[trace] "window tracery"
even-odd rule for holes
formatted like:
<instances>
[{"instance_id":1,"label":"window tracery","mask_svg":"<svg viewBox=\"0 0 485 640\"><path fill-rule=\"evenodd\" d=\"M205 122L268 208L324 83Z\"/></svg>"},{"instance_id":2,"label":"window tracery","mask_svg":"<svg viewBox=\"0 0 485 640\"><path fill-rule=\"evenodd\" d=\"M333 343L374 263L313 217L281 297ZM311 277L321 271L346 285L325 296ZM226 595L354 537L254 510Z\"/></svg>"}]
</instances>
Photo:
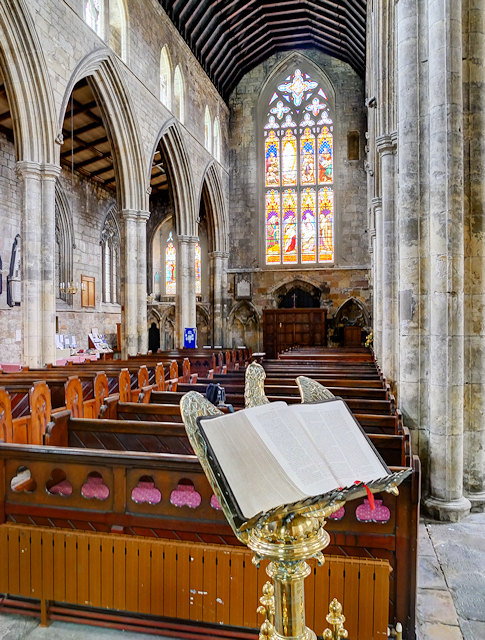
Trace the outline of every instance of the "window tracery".
<instances>
[{"instance_id":1,"label":"window tracery","mask_svg":"<svg viewBox=\"0 0 485 640\"><path fill-rule=\"evenodd\" d=\"M118 225L112 212L109 212L105 220L101 234L102 260L103 301L106 303L119 303L119 284L120 262L120 237Z\"/></svg>"},{"instance_id":2,"label":"window tracery","mask_svg":"<svg viewBox=\"0 0 485 640\"><path fill-rule=\"evenodd\" d=\"M269 101L263 128L265 160L265 195L266 265L332 263L334 258L333 127L327 95L309 73L297 69L278 84Z\"/></svg>"}]
</instances>

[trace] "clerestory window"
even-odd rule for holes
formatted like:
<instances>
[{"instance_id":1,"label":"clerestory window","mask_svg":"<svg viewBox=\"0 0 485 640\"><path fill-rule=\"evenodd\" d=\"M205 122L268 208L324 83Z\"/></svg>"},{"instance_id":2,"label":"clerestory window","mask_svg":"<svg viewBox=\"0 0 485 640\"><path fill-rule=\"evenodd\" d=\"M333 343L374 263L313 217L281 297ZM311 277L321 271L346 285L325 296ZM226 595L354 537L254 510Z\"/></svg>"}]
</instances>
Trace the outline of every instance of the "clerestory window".
<instances>
[{"instance_id":1,"label":"clerestory window","mask_svg":"<svg viewBox=\"0 0 485 640\"><path fill-rule=\"evenodd\" d=\"M102 0L87 0L84 5L85 11L84 10L85 17L85 21L97 34L101 36L101 20Z\"/></svg>"},{"instance_id":2,"label":"clerestory window","mask_svg":"<svg viewBox=\"0 0 485 640\"><path fill-rule=\"evenodd\" d=\"M333 123L327 95L318 81L298 68L282 81L276 83L268 104L263 126L264 142L264 159L265 253L267 265L305 265L334 263Z\"/></svg>"}]
</instances>

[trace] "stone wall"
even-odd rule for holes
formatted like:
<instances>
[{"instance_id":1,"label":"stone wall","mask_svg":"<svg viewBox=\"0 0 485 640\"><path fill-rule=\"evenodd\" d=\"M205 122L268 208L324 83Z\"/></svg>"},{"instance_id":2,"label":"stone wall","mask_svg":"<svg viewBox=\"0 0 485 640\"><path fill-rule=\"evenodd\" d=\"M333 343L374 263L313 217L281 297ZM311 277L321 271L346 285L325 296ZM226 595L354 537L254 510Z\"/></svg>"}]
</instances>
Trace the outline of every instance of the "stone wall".
<instances>
[{"instance_id":1,"label":"stone wall","mask_svg":"<svg viewBox=\"0 0 485 640\"><path fill-rule=\"evenodd\" d=\"M287 282L306 282L321 290L321 306L327 307L330 321L341 304L351 297L358 298L370 311L372 303L369 276L370 258L368 249L366 200L367 190L363 158L366 128L363 80L347 64L314 49L303 52L281 53L271 57L245 75L230 97L230 207L230 246L228 307L237 313L240 305L235 296L234 281L239 274L247 274L252 286L252 314L257 314L260 322L263 309L277 306L276 291ZM319 69L333 89L335 98L334 126L335 252L334 268L311 267L295 269L265 266L264 243L263 163L258 163L258 144L263 145L263 139L258 129L267 109L260 104L260 95L274 71L292 62L292 70L306 60ZM360 135L360 160L347 160L347 131L358 131ZM248 331L253 349L262 344L261 325L257 331L252 325ZM229 345L241 339L240 326L232 336L231 321L227 332Z\"/></svg>"},{"instance_id":2,"label":"stone wall","mask_svg":"<svg viewBox=\"0 0 485 640\"><path fill-rule=\"evenodd\" d=\"M15 149L13 143L7 139L4 134L0 132L0 255L2 262L2 292L0 296L0 325L1 329L0 342L0 362L21 362L21 342L17 340L16 332L22 329L20 307L9 307L7 303L7 276L9 272L13 244L16 235L21 233L21 227L18 184L15 170L16 166Z\"/></svg>"},{"instance_id":3,"label":"stone wall","mask_svg":"<svg viewBox=\"0 0 485 640\"><path fill-rule=\"evenodd\" d=\"M102 227L107 214L117 204L113 193L106 190L92 180L75 174L72 184L70 172L63 168L59 181L72 213L74 235L73 240L73 281L80 284L82 276L95 277L95 308L85 308L81 307L81 289L72 298L72 304L68 305L61 300L57 300L56 313L58 318L59 332L63 334L72 334L76 336L78 347L82 349L88 349L88 334L96 327L102 335L106 335L111 346L116 347L117 337L116 323L121 322L121 304L103 303L102 278L102 253L100 244ZM118 223L121 229L121 222L118 218Z\"/></svg>"}]
</instances>

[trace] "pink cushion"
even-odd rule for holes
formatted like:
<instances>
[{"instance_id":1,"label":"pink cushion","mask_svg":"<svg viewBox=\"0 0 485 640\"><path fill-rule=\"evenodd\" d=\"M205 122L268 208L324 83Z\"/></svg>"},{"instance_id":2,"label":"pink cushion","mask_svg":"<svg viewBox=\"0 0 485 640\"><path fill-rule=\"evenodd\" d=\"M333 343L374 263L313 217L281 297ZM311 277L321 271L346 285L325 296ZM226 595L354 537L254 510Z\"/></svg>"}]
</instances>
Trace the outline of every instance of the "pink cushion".
<instances>
[{"instance_id":1,"label":"pink cushion","mask_svg":"<svg viewBox=\"0 0 485 640\"><path fill-rule=\"evenodd\" d=\"M343 518L345 514L345 507L341 507L341 508L329 516L329 519L338 520L339 520Z\"/></svg>"},{"instance_id":2,"label":"pink cushion","mask_svg":"<svg viewBox=\"0 0 485 640\"><path fill-rule=\"evenodd\" d=\"M51 487L48 491L52 494L59 494L65 496L70 496L72 493L72 486L69 481L64 480L59 483Z\"/></svg>"},{"instance_id":3,"label":"pink cushion","mask_svg":"<svg viewBox=\"0 0 485 640\"><path fill-rule=\"evenodd\" d=\"M162 500L161 492L155 487L154 482L148 482L140 481L137 487L134 488L131 496L133 501L140 504L145 503L153 504L157 504Z\"/></svg>"},{"instance_id":4,"label":"pink cushion","mask_svg":"<svg viewBox=\"0 0 485 640\"><path fill-rule=\"evenodd\" d=\"M220 503L216 495L214 493L211 498L211 499L210 503L213 508L217 510L222 510L221 504Z\"/></svg>"},{"instance_id":5,"label":"pink cushion","mask_svg":"<svg viewBox=\"0 0 485 640\"><path fill-rule=\"evenodd\" d=\"M372 512L368 499L364 499L364 503L358 506L355 513L358 520L364 522L379 522L384 523L390 520L390 510L386 506L382 504L383 500L375 500L375 510Z\"/></svg>"},{"instance_id":6,"label":"pink cushion","mask_svg":"<svg viewBox=\"0 0 485 640\"><path fill-rule=\"evenodd\" d=\"M170 498L170 502L175 506L180 507L187 506L191 508L197 508L201 503L201 497L199 493L195 491L194 487L190 485L183 485L179 484L177 490L172 491Z\"/></svg>"},{"instance_id":7,"label":"pink cushion","mask_svg":"<svg viewBox=\"0 0 485 640\"><path fill-rule=\"evenodd\" d=\"M82 496L89 499L94 498L101 500L106 500L109 496L109 488L103 483L103 479L101 477L93 476L92 477L88 477L88 481L82 486L81 491Z\"/></svg>"}]
</instances>

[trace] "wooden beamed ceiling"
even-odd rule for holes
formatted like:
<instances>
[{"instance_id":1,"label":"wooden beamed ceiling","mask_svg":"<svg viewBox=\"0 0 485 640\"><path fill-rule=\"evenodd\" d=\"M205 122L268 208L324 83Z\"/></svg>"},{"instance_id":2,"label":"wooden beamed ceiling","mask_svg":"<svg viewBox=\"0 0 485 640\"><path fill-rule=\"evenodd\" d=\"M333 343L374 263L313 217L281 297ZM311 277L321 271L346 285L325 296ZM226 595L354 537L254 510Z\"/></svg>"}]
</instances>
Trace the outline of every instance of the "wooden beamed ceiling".
<instances>
[{"instance_id":1,"label":"wooden beamed ceiling","mask_svg":"<svg viewBox=\"0 0 485 640\"><path fill-rule=\"evenodd\" d=\"M3 133L10 142L14 143L13 123L10 111L9 101L4 83L4 78L0 72L0 133Z\"/></svg>"},{"instance_id":2,"label":"wooden beamed ceiling","mask_svg":"<svg viewBox=\"0 0 485 640\"><path fill-rule=\"evenodd\" d=\"M64 142L61 148L61 163L65 168L89 177L108 189L115 190L115 175L110 142L103 121L101 113L87 80L83 79L75 85L70 101L67 106L63 127Z\"/></svg>"},{"instance_id":3,"label":"wooden beamed ceiling","mask_svg":"<svg viewBox=\"0 0 485 640\"><path fill-rule=\"evenodd\" d=\"M244 74L276 52L296 49L317 48L350 64L359 74L363 75L365 64L366 0L285 0L271 2L267 0L158 0L223 97L227 99Z\"/></svg>"},{"instance_id":4,"label":"wooden beamed ceiling","mask_svg":"<svg viewBox=\"0 0 485 640\"><path fill-rule=\"evenodd\" d=\"M66 110L63 129L64 142L61 149L61 164L68 170L73 170L94 180L103 186L111 190L116 190L116 182L114 166L110 142L103 122L102 115L88 82L85 78L75 85L72 96L72 105L70 100ZM161 154L158 150L154 157L151 175L152 194L168 188L166 172L163 167ZM2 106L2 98L0 94L0 132L1 130L3 113Z\"/></svg>"}]
</instances>

